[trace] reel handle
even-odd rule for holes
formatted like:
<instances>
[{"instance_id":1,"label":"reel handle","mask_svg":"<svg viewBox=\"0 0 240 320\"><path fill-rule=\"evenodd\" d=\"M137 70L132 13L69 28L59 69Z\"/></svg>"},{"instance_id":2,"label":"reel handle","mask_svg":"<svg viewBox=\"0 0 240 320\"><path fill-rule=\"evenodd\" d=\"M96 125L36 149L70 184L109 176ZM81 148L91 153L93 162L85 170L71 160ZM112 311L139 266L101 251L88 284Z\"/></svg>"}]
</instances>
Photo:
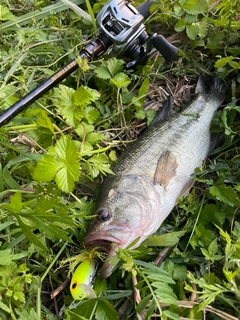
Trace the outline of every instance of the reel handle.
<instances>
[{"instance_id":1,"label":"reel handle","mask_svg":"<svg viewBox=\"0 0 240 320\"><path fill-rule=\"evenodd\" d=\"M154 1L147 1L143 3L138 6L137 7L138 12L144 17L144 21L145 20L150 16L150 7L153 3L154 5Z\"/></svg>"},{"instance_id":2,"label":"reel handle","mask_svg":"<svg viewBox=\"0 0 240 320\"><path fill-rule=\"evenodd\" d=\"M161 35L153 35L152 43L155 48L161 53L165 60L169 62L175 59L176 55L177 57L178 50L175 46L170 43Z\"/></svg>"}]
</instances>

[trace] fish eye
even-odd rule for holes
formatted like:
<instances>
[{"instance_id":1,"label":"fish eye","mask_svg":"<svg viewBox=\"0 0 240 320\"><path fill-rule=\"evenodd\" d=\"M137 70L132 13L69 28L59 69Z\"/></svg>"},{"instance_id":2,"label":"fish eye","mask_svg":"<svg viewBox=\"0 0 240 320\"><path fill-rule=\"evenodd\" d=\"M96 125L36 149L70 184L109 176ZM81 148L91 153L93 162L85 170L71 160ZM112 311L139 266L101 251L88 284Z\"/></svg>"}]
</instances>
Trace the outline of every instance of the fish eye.
<instances>
[{"instance_id":1,"label":"fish eye","mask_svg":"<svg viewBox=\"0 0 240 320\"><path fill-rule=\"evenodd\" d=\"M110 212L106 209L101 209L100 211L99 209L98 216L99 220L103 222L107 221L110 217Z\"/></svg>"}]
</instances>

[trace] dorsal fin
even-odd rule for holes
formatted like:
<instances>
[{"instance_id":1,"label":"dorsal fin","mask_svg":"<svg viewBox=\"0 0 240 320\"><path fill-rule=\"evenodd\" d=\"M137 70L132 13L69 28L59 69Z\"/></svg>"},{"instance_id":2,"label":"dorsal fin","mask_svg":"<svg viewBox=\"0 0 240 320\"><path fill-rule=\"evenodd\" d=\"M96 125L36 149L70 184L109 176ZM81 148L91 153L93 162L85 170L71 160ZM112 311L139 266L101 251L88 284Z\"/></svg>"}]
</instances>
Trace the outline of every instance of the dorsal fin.
<instances>
[{"instance_id":1,"label":"dorsal fin","mask_svg":"<svg viewBox=\"0 0 240 320\"><path fill-rule=\"evenodd\" d=\"M160 121L162 121L170 117L171 116L175 113L173 109L172 100L170 96L168 96L168 97L162 108L161 108L152 122L151 125L156 123Z\"/></svg>"}]
</instances>

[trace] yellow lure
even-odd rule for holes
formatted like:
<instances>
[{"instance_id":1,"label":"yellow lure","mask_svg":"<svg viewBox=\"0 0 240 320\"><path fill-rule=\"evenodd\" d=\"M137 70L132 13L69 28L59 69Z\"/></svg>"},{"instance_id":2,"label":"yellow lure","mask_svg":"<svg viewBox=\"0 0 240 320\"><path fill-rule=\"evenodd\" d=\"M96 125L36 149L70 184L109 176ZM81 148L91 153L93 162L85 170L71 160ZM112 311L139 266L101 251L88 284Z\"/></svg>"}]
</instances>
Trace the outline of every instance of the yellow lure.
<instances>
[{"instance_id":1,"label":"yellow lure","mask_svg":"<svg viewBox=\"0 0 240 320\"><path fill-rule=\"evenodd\" d=\"M86 260L82 262L81 262L76 269L72 277L70 287L70 291L72 296L75 300L90 299L95 298L96 294L92 288L93 280L94 277L96 272L96 261L92 260Z\"/></svg>"}]
</instances>

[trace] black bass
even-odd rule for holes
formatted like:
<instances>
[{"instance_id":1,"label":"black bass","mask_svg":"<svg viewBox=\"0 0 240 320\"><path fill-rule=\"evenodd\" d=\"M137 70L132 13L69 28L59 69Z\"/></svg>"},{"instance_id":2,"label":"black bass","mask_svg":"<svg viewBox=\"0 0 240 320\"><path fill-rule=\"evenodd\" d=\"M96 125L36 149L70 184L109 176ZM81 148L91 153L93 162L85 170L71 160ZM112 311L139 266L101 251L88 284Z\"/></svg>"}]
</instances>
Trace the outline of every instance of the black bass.
<instances>
[{"instance_id":1,"label":"black bass","mask_svg":"<svg viewBox=\"0 0 240 320\"><path fill-rule=\"evenodd\" d=\"M225 97L226 85L222 80L215 77L207 91L203 80L200 78L196 87L196 97L190 104L179 113L169 116L164 120L157 117L145 132L125 150L112 169L114 173L105 179L99 198L96 213L97 217L92 220L84 240L85 247L100 246L110 248L108 257L113 256L117 246L109 246L114 243L123 248L127 246L139 237L139 241L131 248L138 247L147 237L155 232L170 213L176 204L180 196L187 195L193 183L192 175L196 167L199 167L208 154L210 146L210 124L215 111L222 103ZM102 277L109 277L112 268L107 259L103 265L101 273Z\"/></svg>"}]
</instances>

